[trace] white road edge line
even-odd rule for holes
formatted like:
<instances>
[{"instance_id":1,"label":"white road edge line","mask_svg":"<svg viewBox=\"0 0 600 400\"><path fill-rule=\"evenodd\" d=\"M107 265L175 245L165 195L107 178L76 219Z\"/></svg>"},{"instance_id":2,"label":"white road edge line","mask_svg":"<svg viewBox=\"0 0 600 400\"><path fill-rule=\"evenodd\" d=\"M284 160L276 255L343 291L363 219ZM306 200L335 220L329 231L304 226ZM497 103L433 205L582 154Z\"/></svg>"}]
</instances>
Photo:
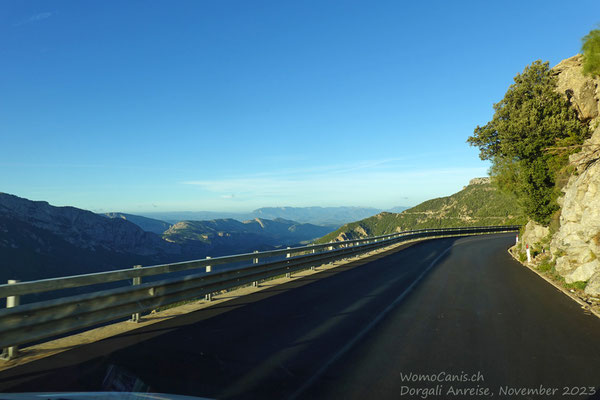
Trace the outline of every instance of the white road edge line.
<instances>
[{"instance_id":1,"label":"white road edge line","mask_svg":"<svg viewBox=\"0 0 600 400\"><path fill-rule=\"evenodd\" d=\"M348 351L371 330L391 311L405 298L443 256L451 250L453 246L452 244L433 260L430 264L415 280L411 285L407 288L391 303L382 311L366 326L325 363L307 381L288 398L290 400L295 400L307 389L336 361Z\"/></svg>"}]
</instances>

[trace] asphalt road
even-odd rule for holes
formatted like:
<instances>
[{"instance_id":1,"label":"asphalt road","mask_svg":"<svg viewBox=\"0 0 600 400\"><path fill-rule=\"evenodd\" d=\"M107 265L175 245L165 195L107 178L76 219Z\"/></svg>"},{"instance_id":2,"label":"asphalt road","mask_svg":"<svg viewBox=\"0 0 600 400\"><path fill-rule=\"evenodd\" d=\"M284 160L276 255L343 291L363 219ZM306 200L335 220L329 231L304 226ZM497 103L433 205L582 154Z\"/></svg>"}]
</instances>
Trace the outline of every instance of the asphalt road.
<instances>
[{"instance_id":1,"label":"asphalt road","mask_svg":"<svg viewBox=\"0 0 600 400\"><path fill-rule=\"evenodd\" d=\"M0 392L133 390L180 394L214 398L336 398L414 399L511 398L589 399L600 386L600 321L526 268L513 260L505 250L515 241L512 234L440 239L405 246L400 250L301 279L172 320L8 370L0 373Z\"/></svg>"}]
</instances>

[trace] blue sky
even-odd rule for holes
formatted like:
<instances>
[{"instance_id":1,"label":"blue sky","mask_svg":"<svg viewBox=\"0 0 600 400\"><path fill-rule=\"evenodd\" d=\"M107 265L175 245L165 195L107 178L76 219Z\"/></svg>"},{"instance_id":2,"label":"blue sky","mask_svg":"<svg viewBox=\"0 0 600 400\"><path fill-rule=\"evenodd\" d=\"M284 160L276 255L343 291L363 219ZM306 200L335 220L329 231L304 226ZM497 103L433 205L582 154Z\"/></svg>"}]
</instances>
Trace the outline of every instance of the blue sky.
<instances>
[{"instance_id":1,"label":"blue sky","mask_svg":"<svg viewBox=\"0 0 600 400\"><path fill-rule=\"evenodd\" d=\"M516 74L537 58L554 64L580 51L581 38L600 23L600 1L584 0L569 5L559 1L319 1L23 1L0 1L0 191L23 197L93 210L138 212L182 210L246 211L263 206L369 206L381 208L412 204L458 191L472 178L485 175L488 167L465 142L477 124L485 124L493 115L492 104L500 100Z\"/></svg>"}]
</instances>

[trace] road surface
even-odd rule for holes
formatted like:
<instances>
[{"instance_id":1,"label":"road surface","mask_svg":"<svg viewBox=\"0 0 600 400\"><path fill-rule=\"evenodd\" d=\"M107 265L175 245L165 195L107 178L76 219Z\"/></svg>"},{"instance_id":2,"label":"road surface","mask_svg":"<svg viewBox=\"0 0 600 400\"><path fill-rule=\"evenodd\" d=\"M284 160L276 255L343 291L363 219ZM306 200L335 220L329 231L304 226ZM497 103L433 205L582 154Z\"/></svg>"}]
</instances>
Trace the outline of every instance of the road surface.
<instances>
[{"instance_id":1,"label":"road surface","mask_svg":"<svg viewBox=\"0 0 600 400\"><path fill-rule=\"evenodd\" d=\"M576 399L595 398L600 385L600 319L588 314L576 303L508 256L507 249L515 240L512 234L430 240L405 246L392 252L278 286L172 320L8 370L0 373L0 392L130 390L169 393L215 398L289 398L310 399L319 398L376 399L549 398Z\"/></svg>"}]
</instances>

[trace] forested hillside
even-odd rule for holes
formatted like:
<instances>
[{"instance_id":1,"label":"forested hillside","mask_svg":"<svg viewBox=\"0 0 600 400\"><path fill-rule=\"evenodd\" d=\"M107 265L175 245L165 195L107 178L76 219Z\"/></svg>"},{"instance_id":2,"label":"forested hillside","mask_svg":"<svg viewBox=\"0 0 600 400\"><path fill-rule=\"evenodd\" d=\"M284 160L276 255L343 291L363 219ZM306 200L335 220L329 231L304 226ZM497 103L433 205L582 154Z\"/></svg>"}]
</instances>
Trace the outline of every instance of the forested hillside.
<instances>
[{"instance_id":1,"label":"forested hillside","mask_svg":"<svg viewBox=\"0 0 600 400\"><path fill-rule=\"evenodd\" d=\"M438 198L426 201L401 213L381 213L375 216L345 225L340 229L321 238L319 242L335 241L359 238L415 229L466 226L503 225L520 224L526 221L522 209L518 206L514 197L500 191L490 184L489 179L473 179L470 184L462 190L450 196Z\"/></svg>"}]
</instances>

